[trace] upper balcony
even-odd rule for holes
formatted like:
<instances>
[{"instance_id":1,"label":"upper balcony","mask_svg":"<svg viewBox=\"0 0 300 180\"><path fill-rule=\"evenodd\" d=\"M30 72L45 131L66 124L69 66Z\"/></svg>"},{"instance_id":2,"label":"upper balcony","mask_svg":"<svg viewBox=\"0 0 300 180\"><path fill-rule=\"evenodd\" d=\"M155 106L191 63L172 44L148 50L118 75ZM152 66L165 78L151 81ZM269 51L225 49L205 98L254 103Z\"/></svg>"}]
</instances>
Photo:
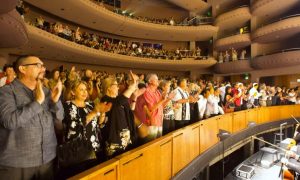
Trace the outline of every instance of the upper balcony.
<instances>
[{"instance_id":1,"label":"upper balcony","mask_svg":"<svg viewBox=\"0 0 300 180\"><path fill-rule=\"evenodd\" d=\"M180 7L189 11L189 12L202 13L208 10L209 6L210 7L208 3L203 0L183 0L185 1L181 0L167 0L167 1Z\"/></svg>"},{"instance_id":2,"label":"upper balcony","mask_svg":"<svg viewBox=\"0 0 300 180\"><path fill-rule=\"evenodd\" d=\"M251 44L251 40L250 35L249 33L245 33L241 34L235 34L222 38L218 39L215 43L215 48L220 51L222 51L226 50L230 48L239 49L249 46Z\"/></svg>"},{"instance_id":3,"label":"upper balcony","mask_svg":"<svg viewBox=\"0 0 300 180\"><path fill-rule=\"evenodd\" d=\"M115 13L107 9L103 6L98 5L90 0L65 0L63 4L62 2L57 0L45 0L41 1L37 0L25 0L25 1L50 13L86 27L97 30L123 36L130 37L145 39L157 40L176 41L202 41L209 40L213 35L217 33L218 27L210 25L188 26L175 26L155 24L141 21L125 16ZM75 13L77 12L85 12L83 13Z\"/></svg>"},{"instance_id":4,"label":"upper balcony","mask_svg":"<svg viewBox=\"0 0 300 180\"><path fill-rule=\"evenodd\" d=\"M281 14L287 11L292 8L298 3L299 3L299 0L283 0L285 1L279 0L256 0L252 3L251 7L251 11L253 15L258 16L264 16L273 17Z\"/></svg>"},{"instance_id":5,"label":"upper balcony","mask_svg":"<svg viewBox=\"0 0 300 180\"><path fill-rule=\"evenodd\" d=\"M242 6L228 12L222 14L217 17L215 21L215 25L219 27L219 30L233 29L241 27L247 23L251 18L251 15L249 6Z\"/></svg>"},{"instance_id":6,"label":"upper balcony","mask_svg":"<svg viewBox=\"0 0 300 180\"><path fill-rule=\"evenodd\" d=\"M227 74L242 73L249 72L253 70L250 65L250 61L248 60L238 60L236 61L220 63L215 64L214 69L215 72L221 74Z\"/></svg>"},{"instance_id":7,"label":"upper balcony","mask_svg":"<svg viewBox=\"0 0 300 180\"><path fill-rule=\"evenodd\" d=\"M275 68L288 67L298 65L300 64L300 48L291 48L293 49L288 49L277 52L272 52L274 53L270 54L259 56L251 60L251 66L255 68L256 69L268 69Z\"/></svg>"},{"instance_id":8,"label":"upper balcony","mask_svg":"<svg viewBox=\"0 0 300 180\"><path fill-rule=\"evenodd\" d=\"M279 20L263 26L259 28L253 33L252 34L252 39L254 42L265 43L277 42L288 38L299 33L300 33L300 14L296 14L296 15L289 16L282 18Z\"/></svg>"},{"instance_id":9,"label":"upper balcony","mask_svg":"<svg viewBox=\"0 0 300 180\"><path fill-rule=\"evenodd\" d=\"M1 39L0 43L0 47L7 48L20 46L24 44L28 41L28 37L25 25L23 20L20 15L14 8L8 5L6 8L1 8L2 13L4 14L0 14L0 28L1 26L0 33L0 39Z\"/></svg>"},{"instance_id":10,"label":"upper balcony","mask_svg":"<svg viewBox=\"0 0 300 180\"><path fill-rule=\"evenodd\" d=\"M9 53L18 54L31 54L36 55L42 58L68 62L91 64L92 65L99 65L119 67L124 67L129 68L161 70L172 69L172 71L185 71L205 69L213 66L216 62L216 60L212 58L209 58L205 60L194 60L190 59L176 60L172 60L154 59L137 57L117 54L87 47L65 39L30 25L26 25L28 30L29 39L29 43L17 49L1 49L4 51Z\"/></svg>"}]
</instances>

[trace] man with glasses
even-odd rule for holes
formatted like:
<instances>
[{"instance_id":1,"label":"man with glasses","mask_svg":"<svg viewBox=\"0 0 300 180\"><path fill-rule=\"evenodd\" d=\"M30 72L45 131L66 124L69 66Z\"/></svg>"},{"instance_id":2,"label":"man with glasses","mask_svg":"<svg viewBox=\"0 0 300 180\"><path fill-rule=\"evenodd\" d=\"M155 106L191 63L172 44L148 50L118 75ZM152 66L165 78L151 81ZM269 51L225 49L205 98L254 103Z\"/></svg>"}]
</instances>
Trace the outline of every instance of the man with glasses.
<instances>
[{"instance_id":1,"label":"man with glasses","mask_svg":"<svg viewBox=\"0 0 300 180\"><path fill-rule=\"evenodd\" d=\"M62 89L62 84L60 80L51 92L43 86L41 81L44 77L45 73L45 68L43 63L38 57L30 56L22 56L16 60L14 67L18 77L10 84L0 88L0 175L1 179L53 179L53 160L56 155L56 147L57 143L54 131L54 120L62 120L64 116L61 101L59 100Z\"/></svg>"}]
</instances>

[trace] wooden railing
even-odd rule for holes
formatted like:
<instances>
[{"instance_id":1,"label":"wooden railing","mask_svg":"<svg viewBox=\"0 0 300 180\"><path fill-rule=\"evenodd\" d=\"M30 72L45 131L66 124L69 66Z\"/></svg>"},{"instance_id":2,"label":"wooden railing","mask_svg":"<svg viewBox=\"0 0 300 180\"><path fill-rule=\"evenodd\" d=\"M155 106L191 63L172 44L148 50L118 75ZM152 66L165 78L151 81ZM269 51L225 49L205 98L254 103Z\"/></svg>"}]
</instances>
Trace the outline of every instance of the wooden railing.
<instances>
[{"instance_id":1,"label":"wooden railing","mask_svg":"<svg viewBox=\"0 0 300 180\"><path fill-rule=\"evenodd\" d=\"M223 129L233 133L237 133L243 129L247 128L248 122L253 121L258 124L261 124L273 121L288 119L293 115L296 117L300 117L300 105L289 105L285 106L280 106L264 107L237 112L230 113L223 115L210 118L193 124L170 133L162 137L137 148L120 155L110 160L81 173L71 178L72 179L94 179L117 180L130 180L147 179L152 180L163 179L161 180L169 179L182 169L194 159L202 153L214 145L219 141L216 135L219 129Z\"/></svg>"}]
</instances>

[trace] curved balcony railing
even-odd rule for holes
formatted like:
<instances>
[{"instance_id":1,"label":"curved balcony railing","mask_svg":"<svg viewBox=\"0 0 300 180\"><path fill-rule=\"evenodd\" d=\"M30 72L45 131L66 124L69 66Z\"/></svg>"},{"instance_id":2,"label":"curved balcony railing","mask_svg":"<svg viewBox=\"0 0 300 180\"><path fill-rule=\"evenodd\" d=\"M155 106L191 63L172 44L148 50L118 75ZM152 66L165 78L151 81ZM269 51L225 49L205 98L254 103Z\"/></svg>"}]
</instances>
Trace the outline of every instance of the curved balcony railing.
<instances>
[{"instance_id":1,"label":"curved balcony railing","mask_svg":"<svg viewBox=\"0 0 300 180\"><path fill-rule=\"evenodd\" d=\"M274 21L269 21L265 23L263 23L258 27L260 28L274 23L287 19L291 18L298 17L300 16L300 14L292 14L294 15L290 15L282 17L278 19L272 20Z\"/></svg>"},{"instance_id":2,"label":"curved balcony railing","mask_svg":"<svg viewBox=\"0 0 300 180\"><path fill-rule=\"evenodd\" d=\"M239 49L249 46L251 44L251 40L250 35L249 33L243 33L241 34L237 34L216 40L215 44L215 48L220 51L222 51L226 50L230 48Z\"/></svg>"},{"instance_id":3,"label":"curved balcony railing","mask_svg":"<svg viewBox=\"0 0 300 180\"><path fill-rule=\"evenodd\" d=\"M289 48L291 49L280 50L282 51L273 52L268 54L264 54L256 57L251 60L251 66L257 69L267 69L274 68L289 67L297 65L300 65L300 48Z\"/></svg>"},{"instance_id":4,"label":"curved balcony railing","mask_svg":"<svg viewBox=\"0 0 300 180\"><path fill-rule=\"evenodd\" d=\"M219 129L223 129L235 135L242 133L247 129L254 128L256 133L274 128L274 125L268 125L272 122L283 122L280 120L286 120L291 118L291 114L296 117L300 117L300 105L290 105L288 106L282 106L264 107L227 114L210 118L193 124L186 127L170 133L162 137L137 148L125 153L73 177L70 179L122 179L126 180L137 179L142 179L149 180L160 179L164 180L172 178L179 179L184 175L185 167L188 168L188 164L196 161L200 159L201 163L201 167L199 171L208 165L217 155L222 154L213 147L220 145L217 136ZM235 138L229 142L226 141L225 150L230 148L238 140L240 141L245 139ZM248 127L249 122L254 122L261 128L252 127ZM239 137L247 137L253 135L249 132ZM199 170L191 167L191 171L197 171ZM295 121L289 121L288 124L293 124ZM210 153L212 148L216 151ZM263 127L259 125L267 125Z\"/></svg>"},{"instance_id":5,"label":"curved balcony railing","mask_svg":"<svg viewBox=\"0 0 300 180\"><path fill-rule=\"evenodd\" d=\"M13 9L8 12L3 14L0 14L0 25L1 29L0 30L0 48L9 48L18 47L27 43L28 41L28 37L26 27L24 21L21 17L19 13L14 9Z\"/></svg>"},{"instance_id":6,"label":"curved balcony railing","mask_svg":"<svg viewBox=\"0 0 300 180\"><path fill-rule=\"evenodd\" d=\"M251 19L251 15L250 11L249 6L242 6L240 7L235 9L231 11L229 11L219 15L216 19L215 21L215 25L219 27L221 31L222 30L229 29L233 29L241 27L245 25L247 21L248 21Z\"/></svg>"},{"instance_id":7,"label":"curved balcony railing","mask_svg":"<svg viewBox=\"0 0 300 180\"><path fill-rule=\"evenodd\" d=\"M269 43L277 41L280 41L291 37L295 35L300 33L300 14L296 14L294 15L290 15L272 22L264 25L262 26L252 33L252 37L253 41L261 43Z\"/></svg>"},{"instance_id":8,"label":"curved balcony railing","mask_svg":"<svg viewBox=\"0 0 300 180\"><path fill-rule=\"evenodd\" d=\"M164 25L149 23L122 16L111 11L94 3L89 0L65 0L64 2L67 6L64 8L61 7L61 2L57 0L46 0L42 1L36 0L25 0L26 2L42 9L55 15L89 28L97 30L127 37L132 37L136 38L156 40L177 41L203 41L208 40L217 33L218 29L217 27L211 25L191 26L174 26ZM80 13L75 14L72 12L85 12L83 17Z\"/></svg>"},{"instance_id":9,"label":"curved balcony railing","mask_svg":"<svg viewBox=\"0 0 300 180\"><path fill-rule=\"evenodd\" d=\"M253 15L258 16L263 16L268 15L268 17L274 17L277 15L282 14L295 7L299 2L298 0L283 0L285 1L279 0L255 0L251 5L251 11Z\"/></svg>"},{"instance_id":10,"label":"curved balcony railing","mask_svg":"<svg viewBox=\"0 0 300 180\"><path fill-rule=\"evenodd\" d=\"M215 72L221 74L229 74L240 73L244 73L252 71L253 69L250 64L250 61L247 59L242 59L244 60L240 60L228 62L219 63L215 64L214 69Z\"/></svg>"}]
</instances>

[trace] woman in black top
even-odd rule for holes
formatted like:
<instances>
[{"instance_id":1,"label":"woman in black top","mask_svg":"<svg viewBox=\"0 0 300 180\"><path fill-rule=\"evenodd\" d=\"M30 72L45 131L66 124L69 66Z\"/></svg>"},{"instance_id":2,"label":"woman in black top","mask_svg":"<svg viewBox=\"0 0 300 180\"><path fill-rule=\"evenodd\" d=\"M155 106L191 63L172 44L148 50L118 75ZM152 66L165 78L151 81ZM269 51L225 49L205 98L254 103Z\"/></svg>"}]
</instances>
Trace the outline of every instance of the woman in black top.
<instances>
[{"instance_id":1,"label":"woman in black top","mask_svg":"<svg viewBox=\"0 0 300 180\"><path fill-rule=\"evenodd\" d=\"M90 158L92 159L96 159L96 153L100 152L101 145L100 147L100 142L101 138L99 137L100 133L99 125L104 122L105 114L110 108L111 104L100 103L96 104L92 102L87 102L86 99L88 98L87 85L84 81L74 81L69 84L70 86L69 88L72 99L67 101L64 103L65 117L63 121L64 126L65 142L71 141L76 138L83 138L89 142L89 147L94 150L94 153L91 153ZM78 162L78 167L81 166L80 168L71 167L72 171L78 173L78 171L81 171L90 166L89 160L86 162Z\"/></svg>"},{"instance_id":2,"label":"woman in black top","mask_svg":"<svg viewBox=\"0 0 300 180\"><path fill-rule=\"evenodd\" d=\"M131 80L128 87L122 95L118 95L119 86L115 78L106 78L103 82L103 93L106 94L102 97L101 102L109 102L113 104L110 111L106 113L106 119L104 123L101 128L101 132L104 144L105 152L107 159L111 158L123 152L136 145L137 137L137 131L134 116L129 103L129 99L132 94L137 88L137 83L138 77L130 72L131 76ZM143 124L139 124L138 127L139 127ZM135 101L132 102L135 103Z\"/></svg>"}]
</instances>

